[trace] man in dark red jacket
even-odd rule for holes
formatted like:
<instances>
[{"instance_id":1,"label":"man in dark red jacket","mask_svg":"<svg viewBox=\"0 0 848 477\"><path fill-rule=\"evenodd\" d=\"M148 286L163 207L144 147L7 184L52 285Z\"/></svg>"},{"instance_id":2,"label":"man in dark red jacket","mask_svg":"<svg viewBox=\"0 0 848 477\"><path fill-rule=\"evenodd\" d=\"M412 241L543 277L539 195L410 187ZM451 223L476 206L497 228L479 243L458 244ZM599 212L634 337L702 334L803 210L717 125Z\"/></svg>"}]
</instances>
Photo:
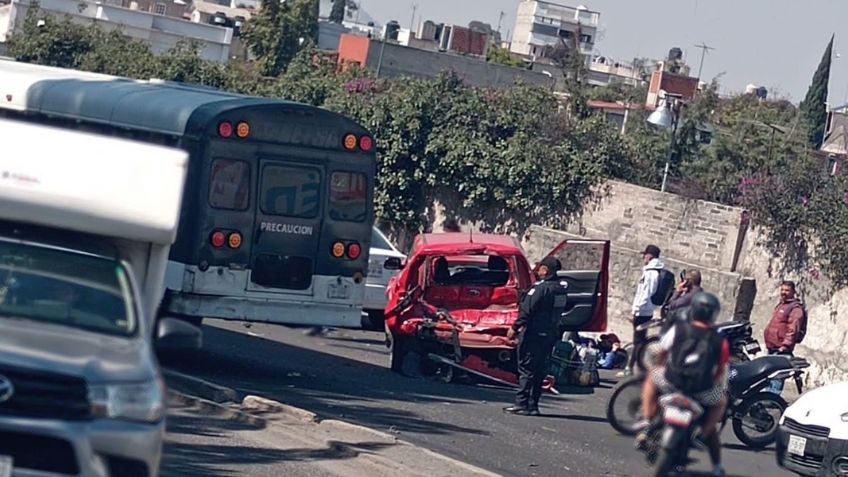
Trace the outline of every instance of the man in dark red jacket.
<instances>
[{"instance_id":1,"label":"man in dark red jacket","mask_svg":"<svg viewBox=\"0 0 848 477\"><path fill-rule=\"evenodd\" d=\"M777 306L764 334L765 344L769 354L792 354L796 345L802 340L806 331L806 313L803 305L796 295L795 283L791 281L784 281L780 288L780 302Z\"/></svg>"}]
</instances>

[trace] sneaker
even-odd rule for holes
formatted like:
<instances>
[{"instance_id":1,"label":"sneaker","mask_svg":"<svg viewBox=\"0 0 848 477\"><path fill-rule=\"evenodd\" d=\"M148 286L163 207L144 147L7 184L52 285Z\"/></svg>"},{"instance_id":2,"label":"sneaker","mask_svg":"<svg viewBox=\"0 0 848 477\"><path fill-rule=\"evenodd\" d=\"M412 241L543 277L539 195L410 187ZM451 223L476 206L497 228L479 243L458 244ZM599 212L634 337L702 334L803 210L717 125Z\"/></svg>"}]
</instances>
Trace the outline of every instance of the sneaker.
<instances>
[{"instance_id":1,"label":"sneaker","mask_svg":"<svg viewBox=\"0 0 848 477\"><path fill-rule=\"evenodd\" d=\"M624 369L616 374L616 377L628 377L633 375L633 370L631 369Z\"/></svg>"},{"instance_id":2,"label":"sneaker","mask_svg":"<svg viewBox=\"0 0 848 477\"><path fill-rule=\"evenodd\" d=\"M712 475L714 477L726 477L726 474L725 470L721 464L715 466Z\"/></svg>"},{"instance_id":3,"label":"sneaker","mask_svg":"<svg viewBox=\"0 0 848 477\"><path fill-rule=\"evenodd\" d=\"M644 452L648 451L647 446L649 438L647 430L642 430L636 435L635 442L635 448L640 451Z\"/></svg>"},{"instance_id":4,"label":"sneaker","mask_svg":"<svg viewBox=\"0 0 848 477\"><path fill-rule=\"evenodd\" d=\"M539 409L532 409L528 411L527 415L530 416L541 416Z\"/></svg>"},{"instance_id":5,"label":"sneaker","mask_svg":"<svg viewBox=\"0 0 848 477\"><path fill-rule=\"evenodd\" d=\"M526 416L533 415L532 411L520 406L513 406L502 409L506 414L520 415ZM534 411L537 413L538 416L538 411Z\"/></svg>"}]
</instances>

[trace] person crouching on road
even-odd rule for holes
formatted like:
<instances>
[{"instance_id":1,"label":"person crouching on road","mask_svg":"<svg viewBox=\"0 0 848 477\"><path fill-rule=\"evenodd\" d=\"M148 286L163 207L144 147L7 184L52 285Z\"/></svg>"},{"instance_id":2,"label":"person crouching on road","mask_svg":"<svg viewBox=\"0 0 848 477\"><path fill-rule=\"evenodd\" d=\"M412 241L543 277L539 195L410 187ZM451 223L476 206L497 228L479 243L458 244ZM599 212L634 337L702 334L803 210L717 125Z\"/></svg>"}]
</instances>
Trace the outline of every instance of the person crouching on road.
<instances>
[{"instance_id":1,"label":"person crouching on road","mask_svg":"<svg viewBox=\"0 0 848 477\"><path fill-rule=\"evenodd\" d=\"M540 415L539 402L546 373L546 364L554 345L558 338L558 328L559 316L564 312L567 298L567 283L557 279L557 272L561 267L560 261L552 257L546 257L537 270L537 281L521 300L518 318L506 336L511 339L519 332L518 357L519 385L514 406L505 408L505 412L512 414L536 416Z\"/></svg>"}]
</instances>

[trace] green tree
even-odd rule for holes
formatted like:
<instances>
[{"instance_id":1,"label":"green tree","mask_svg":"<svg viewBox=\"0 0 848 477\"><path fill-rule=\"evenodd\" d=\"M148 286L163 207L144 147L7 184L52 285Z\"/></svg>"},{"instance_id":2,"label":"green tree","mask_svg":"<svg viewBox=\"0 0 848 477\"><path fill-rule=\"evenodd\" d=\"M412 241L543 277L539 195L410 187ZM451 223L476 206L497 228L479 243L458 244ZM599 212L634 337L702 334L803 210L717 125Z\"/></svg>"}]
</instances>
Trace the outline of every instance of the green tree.
<instances>
[{"instance_id":1,"label":"green tree","mask_svg":"<svg viewBox=\"0 0 848 477\"><path fill-rule=\"evenodd\" d=\"M501 48L493 44L488 48L486 60L490 63L519 68L525 68L526 66L522 60L513 57L507 49Z\"/></svg>"},{"instance_id":2,"label":"green tree","mask_svg":"<svg viewBox=\"0 0 848 477\"><path fill-rule=\"evenodd\" d=\"M67 17L60 19L41 11L38 3L34 2L27 12L21 32L13 34L9 42L9 53L19 61L36 63L51 66L70 68L77 67L81 56L94 50L96 46L96 34L99 30L94 27L87 28L74 23Z\"/></svg>"},{"instance_id":3,"label":"green tree","mask_svg":"<svg viewBox=\"0 0 848 477\"><path fill-rule=\"evenodd\" d=\"M828 90L833 51L834 36L832 36L827 46L823 56L813 78L805 98L800 107L805 125L808 131L809 143L816 148L820 147L823 141L825 130L825 124L827 115L826 106L828 98Z\"/></svg>"},{"instance_id":4,"label":"green tree","mask_svg":"<svg viewBox=\"0 0 848 477\"><path fill-rule=\"evenodd\" d=\"M333 0L332 9L329 18L330 21L336 23L342 23L344 19L346 4L347 0Z\"/></svg>"},{"instance_id":5,"label":"green tree","mask_svg":"<svg viewBox=\"0 0 848 477\"><path fill-rule=\"evenodd\" d=\"M303 47L310 41L317 43L319 6L318 0L292 0L282 3L277 0L263 0L262 7L257 15L247 22L242 31L242 36L250 50L257 59L260 73L267 76L278 76Z\"/></svg>"}]
</instances>

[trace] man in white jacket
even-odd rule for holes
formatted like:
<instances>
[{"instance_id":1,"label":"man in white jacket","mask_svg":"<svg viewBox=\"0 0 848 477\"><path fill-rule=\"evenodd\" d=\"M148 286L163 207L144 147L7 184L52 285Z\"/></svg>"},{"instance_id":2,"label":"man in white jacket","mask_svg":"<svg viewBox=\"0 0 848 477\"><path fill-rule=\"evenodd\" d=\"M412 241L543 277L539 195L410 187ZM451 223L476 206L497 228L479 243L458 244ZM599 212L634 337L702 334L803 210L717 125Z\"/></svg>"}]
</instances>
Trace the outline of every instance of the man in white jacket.
<instances>
[{"instance_id":1,"label":"man in white jacket","mask_svg":"<svg viewBox=\"0 0 848 477\"><path fill-rule=\"evenodd\" d=\"M620 375L632 375L636 359L638 347L643 343L647 335L647 331L637 331L637 327L651 320L657 307L650 299L658 290L660 270L664 269L664 264L660 257L661 250L656 245L648 245L645 250L643 255L644 269L633 300L632 308L629 318L633 324L634 330L633 347L627 368Z\"/></svg>"}]
</instances>

